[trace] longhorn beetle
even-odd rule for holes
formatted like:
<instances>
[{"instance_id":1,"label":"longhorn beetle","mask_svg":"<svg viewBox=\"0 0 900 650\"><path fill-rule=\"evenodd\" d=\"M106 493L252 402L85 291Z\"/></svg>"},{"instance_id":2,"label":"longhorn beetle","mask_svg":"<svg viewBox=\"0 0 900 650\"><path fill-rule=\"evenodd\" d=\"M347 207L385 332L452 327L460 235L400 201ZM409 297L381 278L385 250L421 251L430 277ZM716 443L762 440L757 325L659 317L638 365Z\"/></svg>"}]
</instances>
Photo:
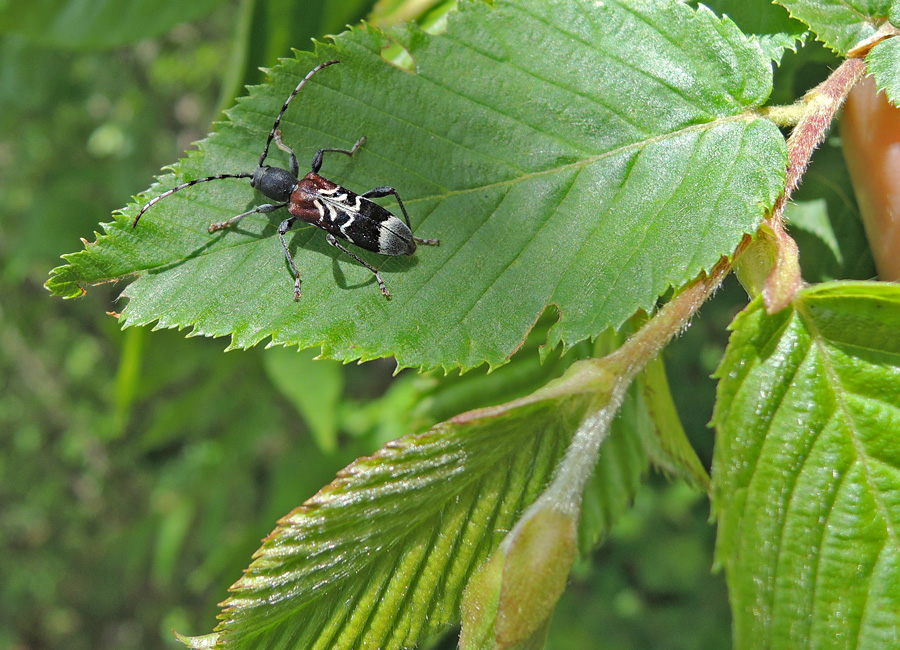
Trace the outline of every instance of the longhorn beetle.
<instances>
[{"instance_id":1,"label":"longhorn beetle","mask_svg":"<svg viewBox=\"0 0 900 650\"><path fill-rule=\"evenodd\" d=\"M415 237L412 233L410 219L396 188L388 186L377 187L359 195L319 175L324 153L331 152L352 156L365 141L364 135L350 149L326 148L318 150L313 157L311 171L299 180L299 165L295 154L281 139L279 124L291 102L310 78L323 68L340 62L333 60L317 65L303 78L284 103L270 132L256 168L252 173L219 174L183 183L153 198L142 207L133 223L134 228L142 216L154 204L178 191L200 183L229 178L249 178L251 186L276 203L268 203L208 227L210 233L232 226L250 214L267 213L286 207L291 216L281 222L278 233L283 250L295 277L294 300L299 300L301 295L301 277L284 237L298 219L326 231L326 241L373 272L384 296L388 299L392 297L377 269L339 243L338 239L346 240L366 250L389 256L414 255L418 244L439 245L439 240ZM264 165L273 138L278 147L290 156L290 170ZM403 222L388 210L368 199L389 196L395 196L404 218Z\"/></svg>"}]
</instances>

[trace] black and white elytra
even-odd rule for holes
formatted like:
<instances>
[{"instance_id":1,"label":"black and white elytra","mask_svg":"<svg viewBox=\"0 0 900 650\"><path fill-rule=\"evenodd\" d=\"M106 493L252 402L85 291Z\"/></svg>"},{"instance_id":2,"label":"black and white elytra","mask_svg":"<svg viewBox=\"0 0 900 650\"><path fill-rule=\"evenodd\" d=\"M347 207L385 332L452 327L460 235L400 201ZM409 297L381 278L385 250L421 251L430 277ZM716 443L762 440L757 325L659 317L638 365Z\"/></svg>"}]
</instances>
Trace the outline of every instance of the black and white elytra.
<instances>
[{"instance_id":1,"label":"black and white elytra","mask_svg":"<svg viewBox=\"0 0 900 650\"><path fill-rule=\"evenodd\" d=\"M284 103L269 134L257 167L252 173L220 174L183 183L153 198L142 207L133 223L134 228L142 216L152 205L176 192L199 183L228 178L249 178L251 186L276 203L264 204L224 221L209 225L210 233L229 227L251 214L264 214L286 207L291 216L280 223L278 234L285 255L296 279L294 285L294 301L301 297L301 277L284 237L298 219L326 231L326 241L373 272L384 296L390 300L391 296L377 269L346 248L338 240L345 240L366 250L389 256L413 255L418 244L439 245L439 240L415 237L404 205L395 188L388 186L377 187L361 194L357 194L319 175L324 153L333 152L352 156L365 141L365 137L360 138L351 149L327 148L318 150L313 158L310 172L301 179L296 155L281 139L279 124L290 103L311 77L323 68L340 62L333 60L318 65L304 77ZM280 149L290 155L290 170L264 165L272 140ZM369 199L393 195L403 215L403 220Z\"/></svg>"}]
</instances>

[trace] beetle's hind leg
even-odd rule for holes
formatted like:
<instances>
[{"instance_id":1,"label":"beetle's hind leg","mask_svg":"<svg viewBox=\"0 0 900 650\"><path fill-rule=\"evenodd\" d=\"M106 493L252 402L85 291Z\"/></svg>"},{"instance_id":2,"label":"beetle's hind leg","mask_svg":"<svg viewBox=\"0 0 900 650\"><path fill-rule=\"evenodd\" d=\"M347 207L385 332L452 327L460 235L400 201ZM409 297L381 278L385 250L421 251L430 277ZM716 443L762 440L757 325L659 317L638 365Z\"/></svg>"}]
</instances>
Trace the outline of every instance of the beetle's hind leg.
<instances>
[{"instance_id":1,"label":"beetle's hind leg","mask_svg":"<svg viewBox=\"0 0 900 650\"><path fill-rule=\"evenodd\" d=\"M391 299L391 295L382 279L378 270L342 245L337 240L332 234L328 233L326 236L326 242L349 256L370 270L374 274L376 278L382 293L389 300Z\"/></svg>"},{"instance_id":2,"label":"beetle's hind leg","mask_svg":"<svg viewBox=\"0 0 900 650\"><path fill-rule=\"evenodd\" d=\"M388 186L384 186L374 188L362 194L362 198L380 198L392 195L396 199L404 217L407 226L412 230L410 219L403 203L398 193L395 188ZM417 242L426 245L439 245L441 240L433 239L427 239L414 236L413 239Z\"/></svg>"}]
</instances>

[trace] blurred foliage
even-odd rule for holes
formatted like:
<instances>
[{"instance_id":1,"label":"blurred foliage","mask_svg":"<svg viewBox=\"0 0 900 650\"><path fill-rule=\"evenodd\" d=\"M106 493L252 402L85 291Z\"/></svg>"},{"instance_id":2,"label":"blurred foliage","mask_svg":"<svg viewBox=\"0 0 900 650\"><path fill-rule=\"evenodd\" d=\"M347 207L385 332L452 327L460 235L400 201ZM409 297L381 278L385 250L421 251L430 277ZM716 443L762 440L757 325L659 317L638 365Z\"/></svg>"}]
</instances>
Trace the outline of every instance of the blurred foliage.
<instances>
[{"instance_id":1,"label":"blurred foliage","mask_svg":"<svg viewBox=\"0 0 900 650\"><path fill-rule=\"evenodd\" d=\"M391 361L332 368L332 386L343 386L334 419L307 425L303 405L278 385L265 349L223 354L224 343L171 332L121 331L105 312L115 310L116 286L96 287L80 300L51 300L41 285L61 254L149 183L156 172L203 136L244 83L260 81L257 69L366 14L366 2L245 1L227 4L197 23L177 26L162 36L106 51L62 52L9 33L0 38L0 403L0 649L97 649L177 647L169 628L198 633L213 628L216 606L277 519L329 482L340 467L396 437L467 409L525 394L591 350L581 347L562 360L557 352L541 367L538 350L549 323L541 323L512 363L493 374L508 373L510 389L498 394L486 372L394 376ZM713 540L706 499L683 486L654 475L606 543L578 567L554 620L549 647L558 650L609 648L726 648L731 642L724 578L710 575ZM715 396L711 375L727 343L726 325L747 300L733 281L705 308L690 330L666 351L673 392L687 432L708 467L713 437L707 426ZM805 185L797 201L814 203L816 223L797 238L811 259L821 255L823 223L842 241L848 236L856 248L824 265L803 265L810 277L868 277L874 273L858 251L856 205L842 180ZM775 101L789 102L824 77L835 59L819 45L809 44L786 58L776 72ZM839 155L818 155L810 178L846 178ZM335 450L325 454L310 434L318 427L322 436ZM449 632L432 647L455 648L455 637Z\"/></svg>"}]
</instances>

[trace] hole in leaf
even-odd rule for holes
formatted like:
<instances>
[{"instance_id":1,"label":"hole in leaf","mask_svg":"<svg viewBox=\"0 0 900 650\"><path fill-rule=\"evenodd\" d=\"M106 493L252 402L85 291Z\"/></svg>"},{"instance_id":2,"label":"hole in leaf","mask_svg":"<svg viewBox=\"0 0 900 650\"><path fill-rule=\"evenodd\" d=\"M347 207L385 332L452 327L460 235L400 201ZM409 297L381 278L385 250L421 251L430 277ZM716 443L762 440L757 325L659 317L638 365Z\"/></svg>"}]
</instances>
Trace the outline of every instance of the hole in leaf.
<instances>
[{"instance_id":1,"label":"hole in leaf","mask_svg":"<svg viewBox=\"0 0 900 650\"><path fill-rule=\"evenodd\" d=\"M414 72L415 62L410 52L397 41L391 40L389 45L381 49L381 57L388 63L408 72Z\"/></svg>"}]
</instances>

